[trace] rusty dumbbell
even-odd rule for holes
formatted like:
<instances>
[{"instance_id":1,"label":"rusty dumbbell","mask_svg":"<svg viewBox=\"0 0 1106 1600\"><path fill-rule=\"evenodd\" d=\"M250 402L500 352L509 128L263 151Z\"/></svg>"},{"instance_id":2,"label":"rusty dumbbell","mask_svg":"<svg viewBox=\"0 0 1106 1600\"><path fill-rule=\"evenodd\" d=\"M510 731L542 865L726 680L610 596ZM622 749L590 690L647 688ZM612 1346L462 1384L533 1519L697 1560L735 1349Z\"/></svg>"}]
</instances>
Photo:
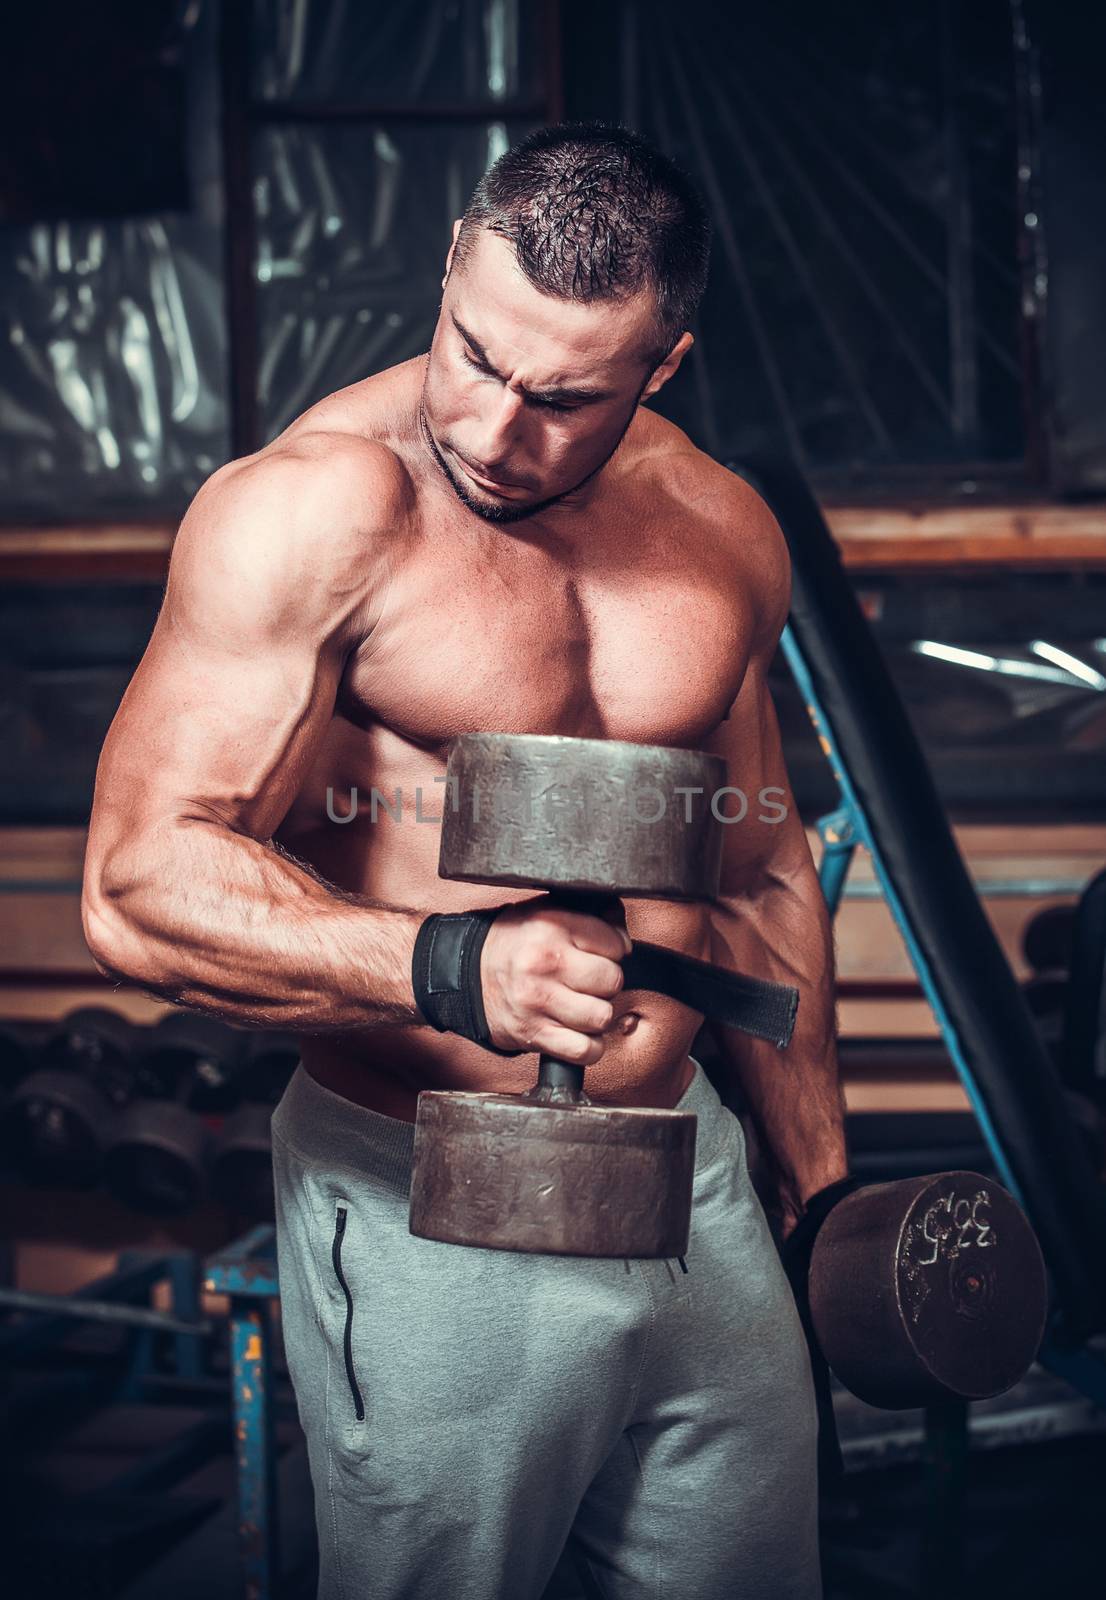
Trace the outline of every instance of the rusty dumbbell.
<instances>
[{"instance_id":1,"label":"rusty dumbbell","mask_svg":"<svg viewBox=\"0 0 1106 1600\"><path fill-rule=\"evenodd\" d=\"M676 1110L591 1104L583 1089L584 1068L542 1054L536 1085L524 1095L423 1091L418 1099L410 1209L410 1231L426 1238L491 1248L595 1256L677 1258L687 1250L697 1118ZM718 892L723 823L714 797L726 783L725 762L703 752L568 737L477 734L458 737L450 747L438 875L474 883L545 888L563 905L600 914L615 896L707 901ZM641 941L623 963L627 987L653 989L783 1046L791 1035L797 998L795 990L745 977Z\"/></svg>"}]
</instances>

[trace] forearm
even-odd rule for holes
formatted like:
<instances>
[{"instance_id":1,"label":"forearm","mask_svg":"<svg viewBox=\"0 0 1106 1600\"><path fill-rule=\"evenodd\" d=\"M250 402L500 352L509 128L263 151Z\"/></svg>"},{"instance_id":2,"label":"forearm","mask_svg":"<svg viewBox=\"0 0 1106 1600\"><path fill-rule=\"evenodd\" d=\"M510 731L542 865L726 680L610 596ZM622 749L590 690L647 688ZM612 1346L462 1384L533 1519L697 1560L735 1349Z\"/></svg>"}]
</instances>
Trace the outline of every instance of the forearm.
<instances>
[{"instance_id":1,"label":"forearm","mask_svg":"<svg viewBox=\"0 0 1106 1600\"><path fill-rule=\"evenodd\" d=\"M750 975L798 987L799 1001L793 1037L784 1050L719 1024L715 1029L726 1068L733 1070L771 1165L783 1212L795 1215L814 1192L845 1174L844 1106L836 1055L832 924L813 865L789 878L770 876L753 894L721 898L712 909L713 960Z\"/></svg>"},{"instance_id":2,"label":"forearm","mask_svg":"<svg viewBox=\"0 0 1106 1600\"><path fill-rule=\"evenodd\" d=\"M345 1031L376 1021L419 1023L410 980L412 949L423 914L340 892L274 847L215 823L175 820L153 833L89 858L83 904L86 939L102 970L181 1004L199 1007L226 1020L304 1032Z\"/></svg>"}]
</instances>

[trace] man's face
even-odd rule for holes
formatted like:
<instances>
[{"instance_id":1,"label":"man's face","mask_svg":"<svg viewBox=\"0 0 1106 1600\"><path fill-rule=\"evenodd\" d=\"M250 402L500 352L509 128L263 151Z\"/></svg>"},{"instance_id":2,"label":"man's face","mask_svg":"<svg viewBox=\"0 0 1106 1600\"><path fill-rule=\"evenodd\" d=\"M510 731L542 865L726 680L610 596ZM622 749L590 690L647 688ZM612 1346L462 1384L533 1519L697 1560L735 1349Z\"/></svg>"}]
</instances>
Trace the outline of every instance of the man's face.
<instances>
[{"instance_id":1,"label":"man's face","mask_svg":"<svg viewBox=\"0 0 1106 1600\"><path fill-rule=\"evenodd\" d=\"M523 277L509 242L481 228L471 244L466 261L449 271L426 372L422 401L424 437L463 504L488 521L507 523L531 516L580 487L611 458L655 372L646 355L650 345L652 301L648 294L625 301L572 302L542 294Z\"/></svg>"}]
</instances>

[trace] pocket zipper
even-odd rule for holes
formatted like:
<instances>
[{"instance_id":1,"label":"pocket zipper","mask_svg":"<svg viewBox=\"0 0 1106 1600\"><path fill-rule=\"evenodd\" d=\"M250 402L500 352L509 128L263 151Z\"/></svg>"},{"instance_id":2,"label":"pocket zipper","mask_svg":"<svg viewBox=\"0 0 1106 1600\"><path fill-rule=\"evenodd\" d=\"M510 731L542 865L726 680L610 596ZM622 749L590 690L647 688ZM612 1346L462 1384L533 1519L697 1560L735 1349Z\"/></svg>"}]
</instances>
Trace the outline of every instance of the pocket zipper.
<instances>
[{"instance_id":1,"label":"pocket zipper","mask_svg":"<svg viewBox=\"0 0 1106 1600\"><path fill-rule=\"evenodd\" d=\"M347 1220L347 1208L339 1207L337 1211L332 1251L332 1257L335 1273L346 1299L346 1314L344 1332L344 1357L348 1383L354 1403L357 1421L363 1421L365 1416L364 1403L354 1369L352 1351L353 1298L343 1271L341 1259L341 1248Z\"/></svg>"}]
</instances>

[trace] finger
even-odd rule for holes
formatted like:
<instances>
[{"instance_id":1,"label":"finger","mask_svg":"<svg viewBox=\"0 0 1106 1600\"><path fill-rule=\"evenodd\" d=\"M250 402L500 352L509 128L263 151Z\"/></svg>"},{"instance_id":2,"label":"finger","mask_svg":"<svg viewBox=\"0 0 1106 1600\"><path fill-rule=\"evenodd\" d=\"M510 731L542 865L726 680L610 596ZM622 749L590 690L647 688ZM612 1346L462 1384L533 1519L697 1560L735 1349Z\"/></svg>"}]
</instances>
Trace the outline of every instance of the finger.
<instances>
[{"instance_id":1,"label":"finger","mask_svg":"<svg viewBox=\"0 0 1106 1600\"><path fill-rule=\"evenodd\" d=\"M632 942L625 928L614 926L597 917L575 912L562 912L566 927L574 945L579 949L603 956L613 961L620 961L632 948Z\"/></svg>"},{"instance_id":2,"label":"finger","mask_svg":"<svg viewBox=\"0 0 1106 1600\"><path fill-rule=\"evenodd\" d=\"M580 993L611 999L620 992L625 982L625 975L617 961L578 950L573 946L566 949L558 977L566 986Z\"/></svg>"},{"instance_id":3,"label":"finger","mask_svg":"<svg viewBox=\"0 0 1106 1600\"><path fill-rule=\"evenodd\" d=\"M601 1037L594 1037L567 1029L549 1021L537 1029L530 1042L530 1048L564 1061L583 1066L592 1065L600 1059L604 1051L606 1041Z\"/></svg>"},{"instance_id":4,"label":"finger","mask_svg":"<svg viewBox=\"0 0 1106 1600\"><path fill-rule=\"evenodd\" d=\"M584 1034L601 1034L610 1024L613 1019L613 1007L609 1001L586 993L581 993L558 982L552 988L548 998L542 1008L546 1021Z\"/></svg>"}]
</instances>

